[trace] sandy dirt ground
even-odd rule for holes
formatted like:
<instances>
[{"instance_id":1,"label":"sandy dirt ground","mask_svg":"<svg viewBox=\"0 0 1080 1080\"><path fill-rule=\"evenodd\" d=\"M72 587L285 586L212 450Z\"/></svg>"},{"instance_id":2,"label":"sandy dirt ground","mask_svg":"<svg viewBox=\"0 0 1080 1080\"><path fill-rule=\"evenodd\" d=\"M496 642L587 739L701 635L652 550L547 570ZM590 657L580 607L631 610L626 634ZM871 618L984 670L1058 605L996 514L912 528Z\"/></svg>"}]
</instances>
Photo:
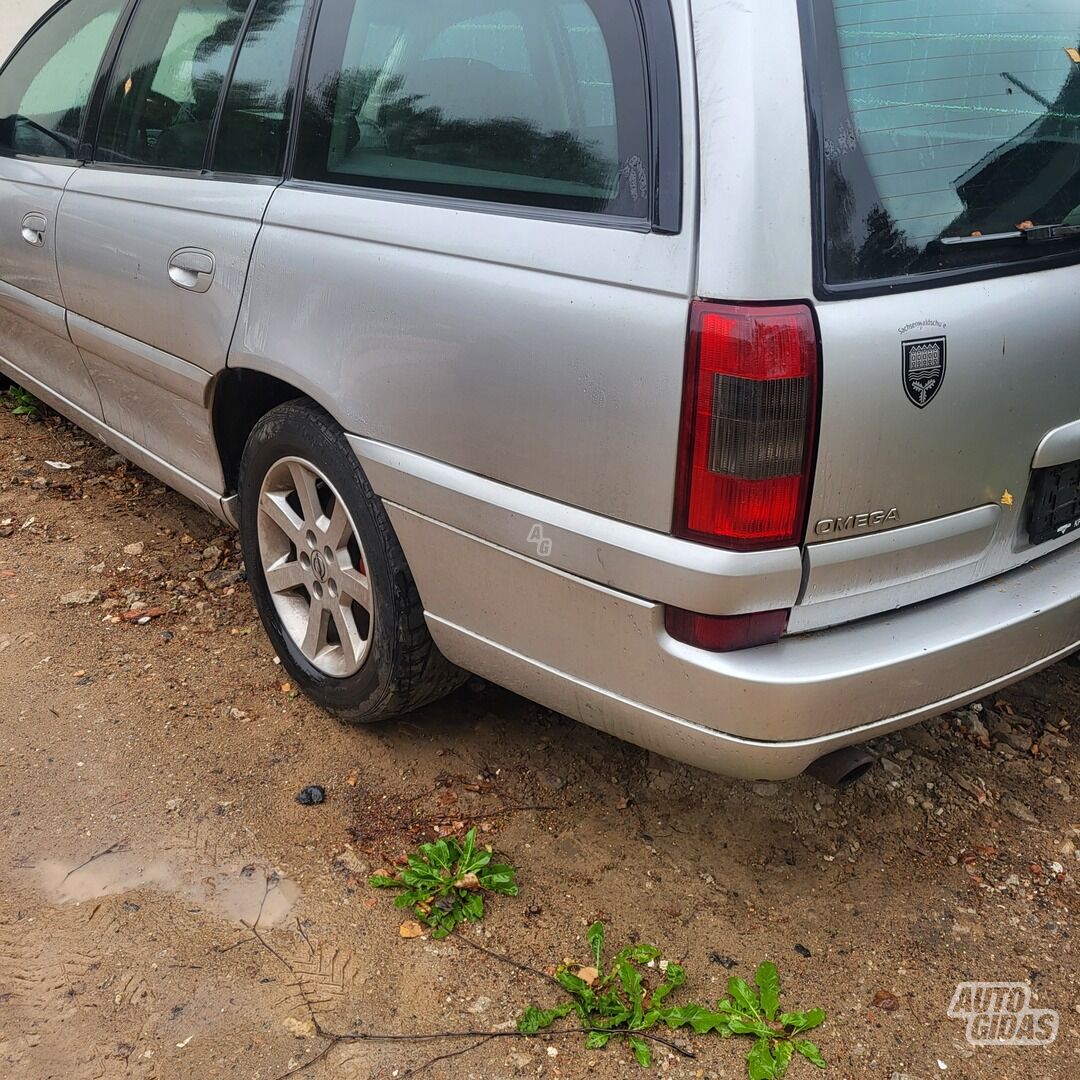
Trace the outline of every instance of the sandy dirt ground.
<instances>
[{"instance_id":1,"label":"sandy dirt ground","mask_svg":"<svg viewBox=\"0 0 1080 1080\"><path fill-rule=\"evenodd\" d=\"M612 941L653 941L686 967L689 981L671 1000L715 1002L730 974L748 977L763 958L778 963L789 1007L828 1009L818 1040L834 1078L1060 1080L1080 1075L1077 880L1080 665L1067 661L990 700L873 745L879 764L856 788L837 793L806 777L786 785L733 782L651 756L495 688L475 683L426 711L375 729L346 729L295 694L276 665L247 593L233 534L57 417L31 422L0 413L0 1079L5 1080L229 1080L443 1078L638 1076L624 1043L588 1052L579 1036L420 1041L418 1034L462 1030L507 1033L523 1007L560 1000L543 974L565 959L586 960L585 927L602 917ZM470 826L520 869L521 896L497 899L467 940L402 939L392 899L367 887L366 876L421 840ZM947 1008L959 981L1024 981L1040 1006L1060 1013L1058 1041L1048 1048L972 1048ZM653 1073L677 1078L745 1077L745 1044L678 1033L674 1048L657 1044ZM333 1041L319 1032L406 1035L401 1041ZM304 808L294 798L309 783L326 787L324 804ZM798 1059L788 1075L803 1080L819 1073Z\"/></svg>"}]
</instances>

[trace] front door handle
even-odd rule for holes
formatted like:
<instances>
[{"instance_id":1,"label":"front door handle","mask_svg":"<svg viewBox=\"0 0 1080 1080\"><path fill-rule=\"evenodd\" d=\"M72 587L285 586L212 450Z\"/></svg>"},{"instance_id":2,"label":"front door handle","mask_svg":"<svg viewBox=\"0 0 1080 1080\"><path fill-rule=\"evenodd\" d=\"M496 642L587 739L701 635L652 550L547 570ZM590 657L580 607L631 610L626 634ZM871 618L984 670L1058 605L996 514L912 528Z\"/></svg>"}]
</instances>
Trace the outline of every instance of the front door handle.
<instances>
[{"instance_id":1,"label":"front door handle","mask_svg":"<svg viewBox=\"0 0 1080 1080\"><path fill-rule=\"evenodd\" d=\"M188 248L178 250L170 257L168 271L170 279L175 285L188 291L204 293L210 289L215 275L215 259L211 253L201 249Z\"/></svg>"},{"instance_id":2,"label":"front door handle","mask_svg":"<svg viewBox=\"0 0 1080 1080\"><path fill-rule=\"evenodd\" d=\"M26 215L22 221L21 234L24 241L37 248L45 245L48 223L47 219L43 214L35 212Z\"/></svg>"}]
</instances>

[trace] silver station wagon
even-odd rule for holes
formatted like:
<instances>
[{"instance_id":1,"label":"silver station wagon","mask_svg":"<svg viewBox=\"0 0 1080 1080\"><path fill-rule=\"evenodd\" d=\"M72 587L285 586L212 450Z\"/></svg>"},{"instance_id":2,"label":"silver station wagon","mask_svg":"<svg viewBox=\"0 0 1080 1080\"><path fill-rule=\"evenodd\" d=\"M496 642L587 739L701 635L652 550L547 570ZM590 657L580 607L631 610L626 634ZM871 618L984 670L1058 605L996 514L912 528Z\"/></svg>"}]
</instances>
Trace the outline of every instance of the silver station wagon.
<instances>
[{"instance_id":1,"label":"silver station wagon","mask_svg":"<svg viewBox=\"0 0 1080 1080\"><path fill-rule=\"evenodd\" d=\"M1080 285L1080 1L1068 0L382 0L65 0L29 33L0 74L0 370L88 431L240 530L254 599L287 671L316 702L349 721L379 721L437 700L472 672L605 731L695 765L746 777L789 778L831 754L988 693L1080 646Z\"/></svg>"}]
</instances>

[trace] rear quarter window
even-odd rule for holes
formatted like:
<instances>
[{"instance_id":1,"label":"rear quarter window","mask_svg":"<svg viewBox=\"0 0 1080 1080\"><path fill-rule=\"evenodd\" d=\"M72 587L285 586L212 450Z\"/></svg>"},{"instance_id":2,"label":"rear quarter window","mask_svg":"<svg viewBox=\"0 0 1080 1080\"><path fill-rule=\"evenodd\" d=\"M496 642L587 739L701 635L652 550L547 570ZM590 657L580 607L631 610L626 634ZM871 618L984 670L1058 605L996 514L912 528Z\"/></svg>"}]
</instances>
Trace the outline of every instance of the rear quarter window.
<instances>
[{"instance_id":1,"label":"rear quarter window","mask_svg":"<svg viewBox=\"0 0 1080 1080\"><path fill-rule=\"evenodd\" d=\"M349 0L324 7L317 26L303 113L295 175L308 180L647 219L651 194L649 108L641 30L632 0L415 0Z\"/></svg>"},{"instance_id":2,"label":"rear quarter window","mask_svg":"<svg viewBox=\"0 0 1080 1080\"><path fill-rule=\"evenodd\" d=\"M808 77L815 114L825 281L836 285L986 269L1047 258L1072 258L1080 253L1080 241L1053 245L1016 243L1016 233L1038 225L1080 224L1080 0L806 0Z\"/></svg>"}]
</instances>

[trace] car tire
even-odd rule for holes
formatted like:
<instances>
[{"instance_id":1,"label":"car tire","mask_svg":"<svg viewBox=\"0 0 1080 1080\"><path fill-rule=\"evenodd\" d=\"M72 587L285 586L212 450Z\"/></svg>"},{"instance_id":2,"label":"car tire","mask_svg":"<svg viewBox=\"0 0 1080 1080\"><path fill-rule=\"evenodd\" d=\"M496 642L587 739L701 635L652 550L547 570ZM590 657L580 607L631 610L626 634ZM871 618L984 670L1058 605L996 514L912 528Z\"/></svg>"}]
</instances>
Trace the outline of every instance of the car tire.
<instances>
[{"instance_id":1,"label":"car tire","mask_svg":"<svg viewBox=\"0 0 1080 1080\"><path fill-rule=\"evenodd\" d=\"M282 404L261 418L252 431L243 454L239 481L241 541L250 587L264 627L287 672L306 695L330 713L348 722L371 723L403 714L437 700L460 685L468 675L442 657L429 634L417 589L383 504L372 489L340 426L313 402L303 399Z\"/></svg>"}]
</instances>

